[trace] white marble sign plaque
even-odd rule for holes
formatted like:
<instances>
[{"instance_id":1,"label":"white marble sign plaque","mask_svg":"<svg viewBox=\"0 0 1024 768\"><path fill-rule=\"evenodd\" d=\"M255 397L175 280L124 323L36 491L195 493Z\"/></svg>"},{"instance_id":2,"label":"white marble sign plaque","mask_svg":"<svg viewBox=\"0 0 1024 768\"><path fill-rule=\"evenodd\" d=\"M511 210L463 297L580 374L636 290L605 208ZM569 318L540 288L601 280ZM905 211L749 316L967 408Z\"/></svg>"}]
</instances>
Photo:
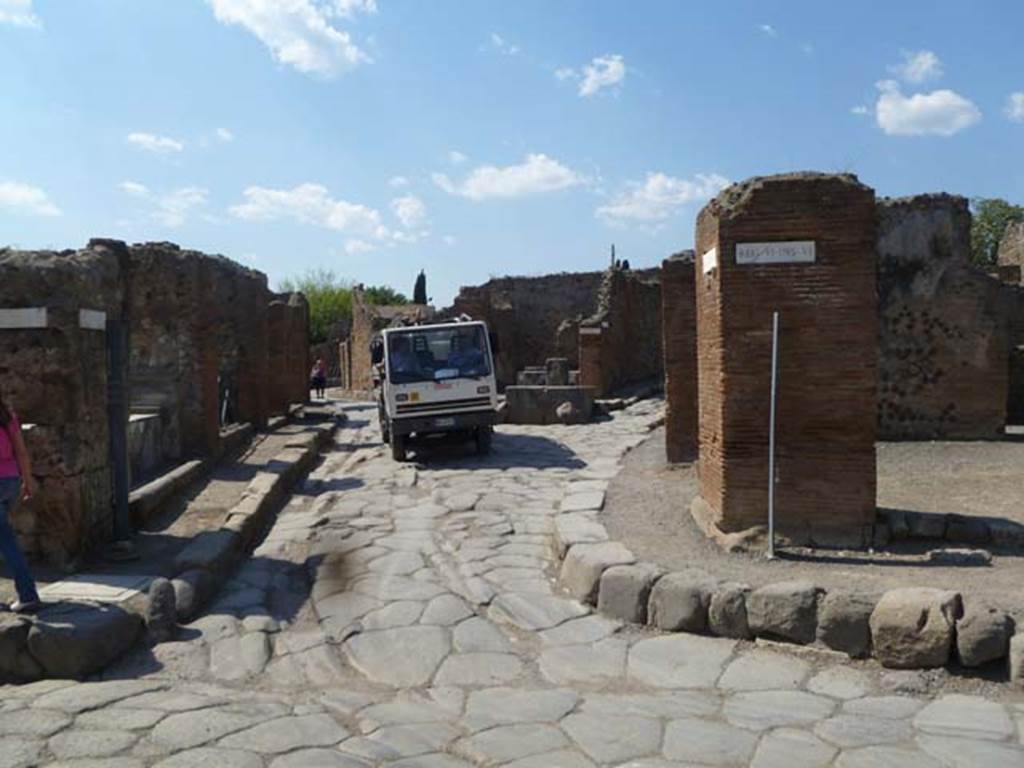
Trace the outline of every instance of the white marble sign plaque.
<instances>
[{"instance_id":1,"label":"white marble sign plaque","mask_svg":"<svg viewBox=\"0 0 1024 768\"><path fill-rule=\"evenodd\" d=\"M2 308L0 312L0 329L35 329L47 327L48 315L46 308Z\"/></svg>"},{"instance_id":2,"label":"white marble sign plaque","mask_svg":"<svg viewBox=\"0 0 1024 768\"><path fill-rule=\"evenodd\" d=\"M788 241L786 242L742 243L736 243L736 261L737 265L756 264L814 263L816 259L815 241Z\"/></svg>"},{"instance_id":3,"label":"white marble sign plaque","mask_svg":"<svg viewBox=\"0 0 1024 768\"><path fill-rule=\"evenodd\" d=\"M702 271L705 275L717 268L718 263L717 252L717 248L712 248L704 253L701 258Z\"/></svg>"}]
</instances>

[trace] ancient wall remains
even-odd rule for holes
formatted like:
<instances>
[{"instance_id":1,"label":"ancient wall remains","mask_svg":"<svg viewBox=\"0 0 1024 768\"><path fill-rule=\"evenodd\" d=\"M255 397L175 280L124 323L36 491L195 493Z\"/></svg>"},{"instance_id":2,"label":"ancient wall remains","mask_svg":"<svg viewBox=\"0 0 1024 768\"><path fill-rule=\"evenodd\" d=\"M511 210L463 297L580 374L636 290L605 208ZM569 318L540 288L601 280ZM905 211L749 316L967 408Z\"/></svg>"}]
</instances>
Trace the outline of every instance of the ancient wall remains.
<instances>
[{"instance_id":1,"label":"ancient wall remains","mask_svg":"<svg viewBox=\"0 0 1024 768\"><path fill-rule=\"evenodd\" d=\"M1011 289L970 264L970 217L967 198L942 194L878 200L878 275L880 332L878 418L880 439L966 439L995 437L1004 433L1009 392L1008 364L1011 348Z\"/></svg>"},{"instance_id":2,"label":"ancient wall remains","mask_svg":"<svg viewBox=\"0 0 1024 768\"><path fill-rule=\"evenodd\" d=\"M6 401L17 411L21 421L27 425L26 440L41 489L39 496L15 510L12 522L27 552L63 566L72 562L85 546L108 540L112 529L107 401L108 362L105 329L106 317L120 315L123 296L119 260L113 252L87 250L57 252L0 251L0 382Z\"/></svg>"},{"instance_id":3,"label":"ancient wall remains","mask_svg":"<svg viewBox=\"0 0 1024 768\"><path fill-rule=\"evenodd\" d=\"M615 266L605 273L598 297L598 311L579 324L579 357L580 383L593 389L599 397L626 386L661 378L663 371L661 320L661 291L659 269L636 271Z\"/></svg>"},{"instance_id":4,"label":"ancient wall remains","mask_svg":"<svg viewBox=\"0 0 1024 768\"><path fill-rule=\"evenodd\" d=\"M1019 283L1022 269L1024 271L1024 221L1009 224L1001 241L997 257L997 265L1008 267L1016 267Z\"/></svg>"},{"instance_id":5,"label":"ancient wall remains","mask_svg":"<svg viewBox=\"0 0 1024 768\"><path fill-rule=\"evenodd\" d=\"M127 400L134 415L128 426L129 455L136 476L194 455L212 455L219 447L220 413L218 378L232 382L235 418L264 424L270 408L305 399L308 370L308 308L302 295L285 296L274 310L264 276L223 259L180 249L171 243L147 243L129 247L120 241L94 240L82 251L36 252L0 251L0 385L29 428L26 436L43 489L39 497L15 515L15 525L28 551L60 564L71 562L90 548L108 540L112 530L108 397L108 331L121 324L127 329L128 354L123 374L128 386Z\"/></svg>"},{"instance_id":6,"label":"ancient wall remains","mask_svg":"<svg viewBox=\"0 0 1024 768\"><path fill-rule=\"evenodd\" d=\"M484 320L498 339L499 353L495 362L498 387L515 384L517 371L555 357L567 357L573 369L579 366L578 322L597 311L599 294L604 272L554 274L538 277L511 277L495 278L480 286L461 288L451 308L445 311L446 316L466 314L477 320Z\"/></svg>"},{"instance_id":7,"label":"ancient wall remains","mask_svg":"<svg viewBox=\"0 0 1024 768\"><path fill-rule=\"evenodd\" d=\"M674 463L692 461L696 458L698 446L698 422L696 332L695 261L694 251L685 251L663 261L661 272L661 292L662 326L666 411L666 452L668 461Z\"/></svg>"},{"instance_id":8,"label":"ancient wall remains","mask_svg":"<svg viewBox=\"0 0 1024 768\"><path fill-rule=\"evenodd\" d=\"M396 324L425 321L434 317L434 311L432 307L417 304L397 305L374 305L368 302L364 293L359 286L353 290L352 307L353 311L352 330L348 346L350 386L346 388L358 392L366 392L373 389L373 369L370 352L370 346L374 337L380 330Z\"/></svg>"},{"instance_id":9,"label":"ancient wall remains","mask_svg":"<svg viewBox=\"0 0 1024 768\"><path fill-rule=\"evenodd\" d=\"M873 191L850 176L806 173L757 178L729 187L703 209L697 220L696 251L700 254L696 293L700 439L699 479L702 501L694 509L705 528L734 532L765 524L768 502L768 440L773 310L781 315L776 451L776 529L791 541L860 546L868 541L875 516L875 461L877 350L877 305L875 267L875 204Z\"/></svg>"}]
</instances>

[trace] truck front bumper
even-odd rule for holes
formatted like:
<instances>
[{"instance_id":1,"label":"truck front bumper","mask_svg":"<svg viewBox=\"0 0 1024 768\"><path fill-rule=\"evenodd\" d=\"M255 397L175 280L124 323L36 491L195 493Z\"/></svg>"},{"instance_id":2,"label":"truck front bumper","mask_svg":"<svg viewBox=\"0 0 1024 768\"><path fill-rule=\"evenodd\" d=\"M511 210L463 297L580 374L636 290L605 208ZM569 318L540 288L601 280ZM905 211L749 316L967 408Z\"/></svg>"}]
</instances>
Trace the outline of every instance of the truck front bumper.
<instances>
[{"instance_id":1,"label":"truck front bumper","mask_svg":"<svg viewBox=\"0 0 1024 768\"><path fill-rule=\"evenodd\" d=\"M396 435L423 434L432 434L467 430L487 426L493 426L497 420L497 412L492 410L416 417L395 418L391 422L391 432Z\"/></svg>"}]
</instances>

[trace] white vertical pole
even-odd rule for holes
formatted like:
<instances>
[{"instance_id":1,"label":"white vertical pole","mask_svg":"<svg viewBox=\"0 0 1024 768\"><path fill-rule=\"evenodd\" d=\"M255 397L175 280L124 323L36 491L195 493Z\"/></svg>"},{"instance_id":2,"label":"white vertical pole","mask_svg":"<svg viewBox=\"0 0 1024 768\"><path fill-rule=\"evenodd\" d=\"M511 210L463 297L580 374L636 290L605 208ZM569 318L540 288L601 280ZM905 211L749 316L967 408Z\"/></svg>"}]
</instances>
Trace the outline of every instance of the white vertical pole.
<instances>
[{"instance_id":1,"label":"white vertical pole","mask_svg":"<svg viewBox=\"0 0 1024 768\"><path fill-rule=\"evenodd\" d=\"M767 555L769 559L774 558L775 553L775 428L778 375L779 319L779 312L774 310L773 315L772 344L771 389L769 435L769 475L768 518L768 550Z\"/></svg>"}]
</instances>

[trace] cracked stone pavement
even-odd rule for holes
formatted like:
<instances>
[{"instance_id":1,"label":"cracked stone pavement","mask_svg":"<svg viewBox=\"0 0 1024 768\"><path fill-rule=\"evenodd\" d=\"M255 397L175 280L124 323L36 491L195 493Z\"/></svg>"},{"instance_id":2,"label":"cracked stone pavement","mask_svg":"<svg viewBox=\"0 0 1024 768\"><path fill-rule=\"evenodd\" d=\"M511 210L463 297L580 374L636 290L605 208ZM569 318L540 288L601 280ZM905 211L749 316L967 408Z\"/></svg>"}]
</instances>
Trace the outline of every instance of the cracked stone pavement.
<instances>
[{"instance_id":1,"label":"cracked stone pavement","mask_svg":"<svg viewBox=\"0 0 1024 768\"><path fill-rule=\"evenodd\" d=\"M372 407L350 406L350 424L337 436L337 446L284 509L266 538L201 619L183 628L177 641L137 650L92 682L49 681L3 688L0 698L0 766L299 768L466 768L473 766L548 768L711 766L868 767L1024 766L1024 694L1007 690L1000 701L965 694L913 695L900 676L826 655L685 634L663 635L606 620L554 588L552 533L557 518L571 514L578 530L594 517L624 452L645 439L663 404L645 400L603 423L572 427L500 427L492 457L479 458L456 446L426 452L424 463L397 465L380 445Z\"/></svg>"}]
</instances>

